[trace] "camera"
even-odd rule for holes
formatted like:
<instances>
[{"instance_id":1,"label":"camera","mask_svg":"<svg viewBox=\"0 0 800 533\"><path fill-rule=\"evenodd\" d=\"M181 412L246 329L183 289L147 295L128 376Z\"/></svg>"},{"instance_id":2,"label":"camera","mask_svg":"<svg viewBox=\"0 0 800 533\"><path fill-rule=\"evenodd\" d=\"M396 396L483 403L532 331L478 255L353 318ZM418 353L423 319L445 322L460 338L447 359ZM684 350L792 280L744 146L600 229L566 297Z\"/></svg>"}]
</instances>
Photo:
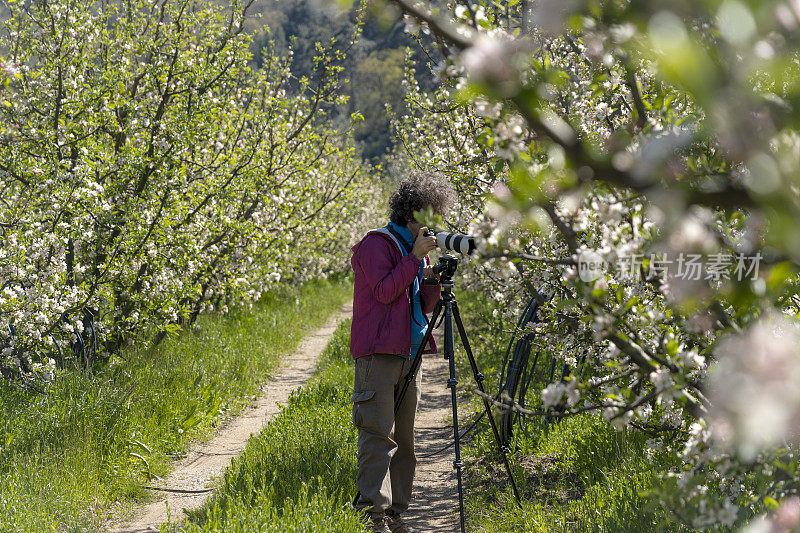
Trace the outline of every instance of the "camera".
<instances>
[{"instance_id":1,"label":"camera","mask_svg":"<svg viewBox=\"0 0 800 533\"><path fill-rule=\"evenodd\" d=\"M441 282L444 283L455 275L458 264L458 258L448 254L444 254L439 257L439 264L434 266L433 267L433 272L438 277L423 279L423 285L436 285Z\"/></svg>"},{"instance_id":2,"label":"camera","mask_svg":"<svg viewBox=\"0 0 800 533\"><path fill-rule=\"evenodd\" d=\"M476 249L476 244L474 236L444 232L437 232L429 229L425 236L432 236L436 238L438 247L443 250L469 255Z\"/></svg>"}]
</instances>

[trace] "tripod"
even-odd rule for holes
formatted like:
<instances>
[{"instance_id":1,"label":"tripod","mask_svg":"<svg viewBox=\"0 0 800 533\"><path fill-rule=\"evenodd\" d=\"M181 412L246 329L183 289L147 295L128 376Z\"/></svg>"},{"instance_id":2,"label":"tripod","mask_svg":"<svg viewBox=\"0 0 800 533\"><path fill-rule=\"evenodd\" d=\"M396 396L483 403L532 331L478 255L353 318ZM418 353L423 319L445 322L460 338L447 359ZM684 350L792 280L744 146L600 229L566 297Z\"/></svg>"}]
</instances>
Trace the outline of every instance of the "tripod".
<instances>
[{"instance_id":1,"label":"tripod","mask_svg":"<svg viewBox=\"0 0 800 533\"><path fill-rule=\"evenodd\" d=\"M453 418L454 460L453 464L456 471L459 502L460 532L465 533L465 523L461 452L459 427L457 412L457 396L456 387L458 382L455 364L455 339L453 327L454 321L457 328L463 348L467 354L473 376L482 395L483 404L506 469L517 503L521 505L518 491L507 456L508 450L502 443L499 431L491 411L491 407L483 385L485 378L478 368L460 314L453 290L454 284L453 280L458 264L458 259L451 255L445 254L439 258L439 263L433 270L440 275L442 290L442 294L434 309L428 328L394 404L394 412L397 413L404 399L410 384L414 382L422 363L422 352L429 342L437 321L443 313L444 333L444 357L449 361L449 377L447 385L451 392L452 414ZM360 494L356 494L354 503L358 501Z\"/></svg>"}]
</instances>

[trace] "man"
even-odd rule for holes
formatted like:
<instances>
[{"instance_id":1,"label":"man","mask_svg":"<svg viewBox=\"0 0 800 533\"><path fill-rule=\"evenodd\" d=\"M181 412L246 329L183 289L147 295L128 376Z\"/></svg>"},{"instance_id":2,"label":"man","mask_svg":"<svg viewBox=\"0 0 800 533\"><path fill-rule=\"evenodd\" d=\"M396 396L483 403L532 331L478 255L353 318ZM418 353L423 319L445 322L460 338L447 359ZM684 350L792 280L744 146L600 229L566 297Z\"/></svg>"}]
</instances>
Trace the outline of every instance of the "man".
<instances>
[{"instance_id":1,"label":"man","mask_svg":"<svg viewBox=\"0 0 800 533\"><path fill-rule=\"evenodd\" d=\"M358 430L358 466L357 485L361 495L355 505L368 513L373 533L409 533L413 531L402 521L401 514L409 507L416 464L414 448L414 421L420 394L420 373L410 385L398 412L394 415L394 403L427 329L427 316L440 298L440 286L423 284L422 279L435 277L427 255L437 245L434 237L426 236L427 228L415 220L414 213L428 208L443 216L452 202L453 192L448 183L431 174L416 173L403 180L390 199L390 222L386 227L371 231L354 247L351 262L355 276L351 352L355 360L355 373L353 403L353 421ZM436 346L432 337L422 353L436 353Z\"/></svg>"}]
</instances>

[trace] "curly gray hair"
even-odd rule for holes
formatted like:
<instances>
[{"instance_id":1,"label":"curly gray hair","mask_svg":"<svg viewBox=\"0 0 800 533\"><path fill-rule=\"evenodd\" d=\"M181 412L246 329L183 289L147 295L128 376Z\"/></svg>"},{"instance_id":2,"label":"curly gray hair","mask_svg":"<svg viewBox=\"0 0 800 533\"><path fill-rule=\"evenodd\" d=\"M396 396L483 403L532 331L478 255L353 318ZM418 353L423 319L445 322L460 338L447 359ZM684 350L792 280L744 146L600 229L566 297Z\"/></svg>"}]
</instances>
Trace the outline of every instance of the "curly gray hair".
<instances>
[{"instance_id":1,"label":"curly gray hair","mask_svg":"<svg viewBox=\"0 0 800 533\"><path fill-rule=\"evenodd\" d=\"M429 207L438 215L445 215L452 205L455 194L452 185L445 178L430 172L415 171L401 181L396 191L389 198L390 220L396 224L405 226L409 221L415 220L414 213Z\"/></svg>"}]
</instances>

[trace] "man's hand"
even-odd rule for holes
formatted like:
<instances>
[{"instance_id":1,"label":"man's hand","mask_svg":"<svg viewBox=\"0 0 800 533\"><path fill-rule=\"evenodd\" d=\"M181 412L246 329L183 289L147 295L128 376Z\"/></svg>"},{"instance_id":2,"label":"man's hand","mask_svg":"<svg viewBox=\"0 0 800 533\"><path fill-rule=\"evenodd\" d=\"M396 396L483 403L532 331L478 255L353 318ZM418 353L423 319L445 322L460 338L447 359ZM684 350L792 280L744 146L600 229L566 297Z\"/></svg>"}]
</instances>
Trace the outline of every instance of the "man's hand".
<instances>
[{"instance_id":1,"label":"man's hand","mask_svg":"<svg viewBox=\"0 0 800 533\"><path fill-rule=\"evenodd\" d=\"M413 246L412 252L418 259L423 260L428 253L429 252L437 247L436 238L433 236L425 236L428 230L427 227L421 227Z\"/></svg>"},{"instance_id":2,"label":"man's hand","mask_svg":"<svg viewBox=\"0 0 800 533\"><path fill-rule=\"evenodd\" d=\"M428 266L423 268L423 279L435 279L439 280L440 278L440 273L435 273L434 268L433 266Z\"/></svg>"}]
</instances>

